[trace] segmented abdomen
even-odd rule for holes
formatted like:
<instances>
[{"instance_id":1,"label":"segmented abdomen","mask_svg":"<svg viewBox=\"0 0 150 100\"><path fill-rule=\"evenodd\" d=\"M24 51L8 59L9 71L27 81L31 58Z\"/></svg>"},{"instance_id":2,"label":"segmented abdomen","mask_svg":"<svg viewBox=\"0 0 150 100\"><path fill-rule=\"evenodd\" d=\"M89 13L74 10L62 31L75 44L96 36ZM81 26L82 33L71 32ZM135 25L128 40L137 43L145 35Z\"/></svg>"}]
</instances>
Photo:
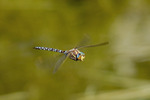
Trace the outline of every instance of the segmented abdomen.
<instances>
[{"instance_id":1,"label":"segmented abdomen","mask_svg":"<svg viewBox=\"0 0 150 100\"><path fill-rule=\"evenodd\" d=\"M54 52L65 53L66 51L61 50L52 48L44 47L34 47L34 49L41 50L53 51Z\"/></svg>"}]
</instances>

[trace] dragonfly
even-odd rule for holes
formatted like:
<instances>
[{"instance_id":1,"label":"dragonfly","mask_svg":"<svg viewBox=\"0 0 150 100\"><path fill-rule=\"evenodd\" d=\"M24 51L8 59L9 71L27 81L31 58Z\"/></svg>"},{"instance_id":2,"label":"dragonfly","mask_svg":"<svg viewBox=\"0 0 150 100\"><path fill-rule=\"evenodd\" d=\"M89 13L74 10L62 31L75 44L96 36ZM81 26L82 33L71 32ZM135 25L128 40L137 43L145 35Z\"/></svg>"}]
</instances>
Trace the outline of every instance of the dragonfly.
<instances>
[{"instance_id":1,"label":"dragonfly","mask_svg":"<svg viewBox=\"0 0 150 100\"><path fill-rule=\"evenodd\" d=\"M55 73L57 70L61 65L62 64L64 63L67 58L69 58L75 61L84 61L85 57L85 53L81 52L79 49L91 47L94 47L106 45L110 42L105 42L101 43L92 45L81 46L73 48L74 49L66 50L61 50L53 48L43 47L38 47L40 46L34 47L34 49L39 50L43 50L56 52L64 54L56 63L56 65L55 65L53 73Z\"/></svg>"}]
</instances>

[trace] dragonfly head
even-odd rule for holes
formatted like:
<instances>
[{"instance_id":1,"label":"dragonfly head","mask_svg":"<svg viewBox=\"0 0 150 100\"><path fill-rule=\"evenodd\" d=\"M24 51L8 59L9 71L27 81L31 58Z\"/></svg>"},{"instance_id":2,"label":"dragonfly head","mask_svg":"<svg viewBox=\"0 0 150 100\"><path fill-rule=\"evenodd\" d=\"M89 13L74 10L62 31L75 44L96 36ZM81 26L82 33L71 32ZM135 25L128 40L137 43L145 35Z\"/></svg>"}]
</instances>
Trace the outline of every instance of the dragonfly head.
<instances>
[{"instance_id":1,"label":"dragonfly head","mask_svg":"<svg viewBox=\"0 0 150 100\"><path fill-rule=\"evenodd\" d=\"M81 61L83 61L85 57L85 54L83 52L79 52L77 55L77 59Z\"/></svg>"}]
</instances>

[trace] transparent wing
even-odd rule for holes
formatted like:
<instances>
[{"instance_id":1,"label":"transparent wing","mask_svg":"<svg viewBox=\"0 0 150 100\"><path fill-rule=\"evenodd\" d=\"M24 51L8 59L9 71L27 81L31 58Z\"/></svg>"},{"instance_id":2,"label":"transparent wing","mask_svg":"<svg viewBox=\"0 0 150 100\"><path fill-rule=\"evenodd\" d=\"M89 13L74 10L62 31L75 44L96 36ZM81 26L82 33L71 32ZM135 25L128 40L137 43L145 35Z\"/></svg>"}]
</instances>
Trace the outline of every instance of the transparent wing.
<instances>
[{"instance_id":1,"label":"transparent wing","mask_svg":"<svg viewBox=\"0 0 150 100\"><path fill-rule=\"evenodd\" d=\"M49 71L49 70L53 69L51 68L54 67L59 58L60 59L63 55L64 54L56 54L58 55L54 54L52 55L46 55L37 57L36 61L35 59L35 64L37 68L41 69L45 69Z\"/></svg>"},{"instance_id":2,"label":"transparent wing","mask_svg":"<svg viewBox=\"0 0 150 100\"><path fill-rule=\"evenodd\" d=\"M69 54L65 55L64 55L57 61L53 71L53 73L55 73L61 65L65 62L69 55Z\"/></svg>"},{"instance_id":3,"label":"transparent wing","mask_svg":"<svg viewBox=\"0 0 150 100\"><path fill-rule=\"evenodd\" d=\"M92 45L90 45L77 47L75 48L78 49L90 47L95 47L105 45L109 44L109 42L105 42L103 43Z\"/></svg>"},{"instance_id":4,"label":"transparent wing","mask_svg":"<svg viewBox=\"0 0 150 100\"><path fill-rule=\"evenodd\" d=\"M85 34L84 34L83 38L76 44L74 48L84 46L82 45L86 45L89 44L90 40L91 40L89 35Z\"/></svg>"}]
</instances>

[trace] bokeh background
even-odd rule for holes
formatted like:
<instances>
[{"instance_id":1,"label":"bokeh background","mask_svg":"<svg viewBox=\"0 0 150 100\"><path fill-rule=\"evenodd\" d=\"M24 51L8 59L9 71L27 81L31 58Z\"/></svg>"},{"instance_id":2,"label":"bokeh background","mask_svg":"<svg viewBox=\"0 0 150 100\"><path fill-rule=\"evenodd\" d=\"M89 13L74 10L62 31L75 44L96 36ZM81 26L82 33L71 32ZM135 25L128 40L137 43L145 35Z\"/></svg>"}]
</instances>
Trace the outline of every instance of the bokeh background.
<instances>
[{"instance_id":1,"label":"bokeh background","mask_svg":"<svg viewBox=\"0 0 150 100\"><path fill-rule=\"evenodd\" d=\"M0 100L150 100L150 0L1 0L0 3ZM99 47L87 48L81 50L86 54L86 58L84 62L78 62L68 59L54 75L50 67L53 66L60 57L58 53L45 51L40 51L32 49L35 46L43 46L67 50L73 48L78 44L83 45L97 44L105 41L109 41L109 45ZM86 40L80 44L80 42L84 37L91 38Z\"/></svg>"}]
</instances>

